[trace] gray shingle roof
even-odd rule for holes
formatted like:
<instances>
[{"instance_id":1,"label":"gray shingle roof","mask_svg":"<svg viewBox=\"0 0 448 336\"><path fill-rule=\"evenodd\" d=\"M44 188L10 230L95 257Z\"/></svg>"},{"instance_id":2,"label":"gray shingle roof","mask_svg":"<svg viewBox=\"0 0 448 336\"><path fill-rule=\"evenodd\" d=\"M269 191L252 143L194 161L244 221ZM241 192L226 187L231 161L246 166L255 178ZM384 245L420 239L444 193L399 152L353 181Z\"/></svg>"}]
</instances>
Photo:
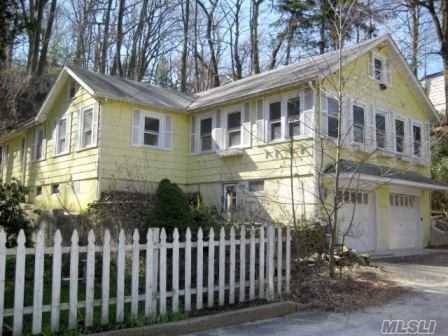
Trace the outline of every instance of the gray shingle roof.
<instances>
[{"instance_id":1,"label":"gray shingle roof","mask_svg":"<svg viewBox=\"0 0 448 336\"><path fill-rule=\"evenodd\" d=\"M189 106L189 110L199 109L233 101L241 98L254 96L262 94L271 90L291 86L298 83L305 82L333 71L338 62L338 50L320 55L307 58L298 63L285 66L241 79L219 87L196 94L194 102ZM342 51L343 61L351 58L385 40L387 35L383 36L360 43L350 48L347 48Z\"/></svg>"},{"instance_id":2,"label":"gray shingle roof","mask_svg":"<svg viewBox=\"0 0 448 336\"><path fill-rule=\"evenodd\" d=\"M375 165L370 163L356 162L348 160L340 160L340 168L342 173L348 173L357 175L360 174L394 180L394 179L399 180L409 181L419 183L427 184L435 186L439 186L448 188L448 184L442 182L436 181L430 178L417 173L412 171L406 171L394 168L383 166ZM324 173L334 173L335 169L335 165L333 164L327 167Z\"/></svg>"},{"instance_id":3,"label":"gray shingle roof","mask_svg":"<svg viewBox=\"0 0 448 336\"><path fill-rule=\"evenodd\" d=\"M71 71L89 87L92 89L97 97L109 98L119 100L156 107L164 109L168 109L178 111L186 111L188 105L192 102L192 98L175 90L160 87L131 80L123 79L118 77L105 75L72 66L66 67Z\"/></svg>"}]
</instances>

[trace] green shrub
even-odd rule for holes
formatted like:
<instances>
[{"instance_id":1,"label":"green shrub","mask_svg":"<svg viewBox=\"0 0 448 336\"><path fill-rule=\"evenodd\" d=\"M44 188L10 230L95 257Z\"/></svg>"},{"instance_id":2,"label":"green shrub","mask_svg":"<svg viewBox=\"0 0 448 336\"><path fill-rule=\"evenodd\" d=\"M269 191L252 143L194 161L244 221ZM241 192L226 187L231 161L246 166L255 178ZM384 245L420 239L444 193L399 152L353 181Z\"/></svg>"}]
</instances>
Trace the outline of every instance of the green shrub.
<instances>
[{"instance_id":1,"label":"green shrub","mask_svg":"<svg viewBox=\"0 0 448 336\"><path fill-rule=\"evenodd\" d=\"M154 206L147 221L148 225L152 227L164 227L169 233L176 227L183 229L192 224L192 212L186 195L177 184L173 183L167 179L162 179L159 184L155 195Z\"/></svg>"},{"instance_id":2,"label":"green shrub","mask_svg":"<svg viewBox=\"0 0 448 336\"><path fill-rule=\"evenodd\" d=\"M0 224L5 231L7 238L7 243L8 247L16 246L16 242L19 231L22 229L24 230L28 245L31 242L30 237L32 231L30 223L26 217L24 212L19 203L25 202L25 198L28 192L27 188L22 185L19 181L14 180L10 183L3 183L0 179Z\"/></svg>"},{"instance_id":3,"label":"green shrub","mask_svg":"<svg viewBox=\"0 0 448 336\"><path fill-rule=\"evenodd\" d=\"M295 251L296 256L300 258L307 258L317 254L317 255L321 255L327 252L327 241L324 227L318 223L306 223L298 225L296 229L292 230L292 237L294 241L294 245Z\"/></svg>"}]
</instances>

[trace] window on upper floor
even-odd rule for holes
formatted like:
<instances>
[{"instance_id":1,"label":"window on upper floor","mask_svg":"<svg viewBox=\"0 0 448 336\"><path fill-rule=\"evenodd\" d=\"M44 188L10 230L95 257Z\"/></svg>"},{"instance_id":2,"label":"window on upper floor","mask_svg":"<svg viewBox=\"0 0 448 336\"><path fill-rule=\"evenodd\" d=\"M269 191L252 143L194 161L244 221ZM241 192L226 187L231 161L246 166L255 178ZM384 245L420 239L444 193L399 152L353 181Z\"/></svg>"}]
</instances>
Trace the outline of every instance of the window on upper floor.
<instances>
[{"instance_id":1,"label":"window on upper floor","mask_svg":"<svg viewBox=\"0 0 448 336\"><path fill-rule=\"evenodd\" d=\"M55 154L57 155L64 154L69 152L69 117L67 116L63 116L58 120L56 124L55 135Z\"/></svg>"},{"instance_id":2,"label":"window on upper floor","mask_svg":"<svg viewBox=\"0 0 448 336\"><path fill-rule=\"evenodd\" d=\"M422 136L421 127L417 125L414 124L413 127L413 155L418 156L416 157L421 157L422 151L421 153L422 143Z\"/></svg>"},{"instance_id":3,"label":"window on upper floor","mask_svg":"<svg viewBox=\"0 0 448 336\"><path fill-rule=\"evenodd\" d=\"M363 107L357 105L353 105L353 138L355 142L360 143L365 143L365 111Z\"/></svg>"},{"instance_id":4,"label":"window on upper floor","mask_svg":"<svg viewBox=\"0 0 448 336\"><path fill-rule=\"evenodd\" d=\"M137 146L154 147L152 148L169 149L172 145L172 134L171 116L152 112L134 111L132 125L133 123L132 134L132 145Z\"/></svg>"},{"instance_id":5,"label":"window on upper floor","mask_svg":"<svg viewBox=\"0 0 448 336\"><path fill-rule=\"evenodd\" d=\"M288 99L287 106L288 128L288 133L289 137L293 137L298 136L301 134L300 129L300 120L301 108L300 97L296 97Z\"/></svg>"},{"instance_id":6,"label":"window on upper floor","mask_svg":"<svg viewBox=\"0 0 448 336\"><path fill-rule=\"evenodd\" d=\"M383 59L378 57L374 57L374 61L373 59L374 65L374 78L379 81L383 81L384 77L385 77L384 73L385 71L384 67L384 63Z\"/></svg>"},{"instance_id":7,"label":"window on upper floor","mask_svg":"<svg viewBox=\"0 0 448 336\"><path fill-rule=\"evenodd\" d=\"M161 123L160 119L152 117L145 117L144 120L144 129L143 144L149 146L153 146L158 147L160 142L160 125Z\"/></svg>"},{"instance_id":8,"label":"window on upper floor","mask_svg":"<svg viewBox=\"0 0 448 336\"><path fill-rule=\"evenodd\" d=\"M405 122L399 119L395 119L395 148L396 152L401 153L405 152L404 151L405 141Z\"/></svg>"},{"instance_id":9,"label":"window on upper floor","mask_svg":"<svg viewBox=\"0 0 448 336\"><path fill-rule=\"evenodd\" d=\"M269 138L271 141L281 139L282 135L281 128L281 102L274 102L269 104Z\"/></svg>"},{"instance_id":10,"label":"window on upper floor","mask_svg":"<svg viewBox=\"0 0 448 336\"><path fill-rule=\"evenodd\" d=\"M339 126L338 115L339 106L338 101L337 99L331 97L327 97L327 102L328 124L328 136L335 138L339 137L338 136L338 130Z\"/></svg>"},{"instance_id":11,"label":"window on upper floor","mask_svg":"<svg viewBox=\"0 0 448 336\"><path fill-rule=\"evenodd\" d=\"M205 118L200 120L200 141L201 151L208 151L212 150L212 118Z\"/></svg>"},{"instance_id":12,"label":"window on upper floor","mask_svg":"<svg viewBox=\"0 0 448 336\"><path fill-rule=\"evenodd\" d=\"M96 140L97 116L93 107L89 107L81 110L80 119L80 139L79 148L86 148L91 147L96 145Z\"/></svg>"},{"instance_id":13,"label":"window on upper floor","mask_svg":"<svg viewBox=\"0 0 448 336\"><path fill-rule=\"evenodd\" d=\"M238 111L237 112L233 112L228 114L227 117L227 121L228 143L228 147L236 147L241 145L242 141L242 135L241 128L242 124L241 117L241 113L242 112Z\"/></svg>"},{"instance_id":14,"label":"window on upper floor","mask_svg":"<svg viewBox=\"0 0 448 336\"><path fill-rule=\"evenodd\" d=\"M385 149L386 147L386 119L385 115L380 113L376 113L375 117L376 129L376 147L381 149Z\"/></svg>"},{"instance_id":15,"label":"window on upper floor","mask_svg":"<svg viewBox=\"0 0 448 336\"><path fill-rule=\"evenodd\" d=\"M42 125L41 127L36 128L34 132L33 147L32 156L34 161L44 160L45 158L46 148L46 144L45 129Z\"/></svg>"}]
</instances>

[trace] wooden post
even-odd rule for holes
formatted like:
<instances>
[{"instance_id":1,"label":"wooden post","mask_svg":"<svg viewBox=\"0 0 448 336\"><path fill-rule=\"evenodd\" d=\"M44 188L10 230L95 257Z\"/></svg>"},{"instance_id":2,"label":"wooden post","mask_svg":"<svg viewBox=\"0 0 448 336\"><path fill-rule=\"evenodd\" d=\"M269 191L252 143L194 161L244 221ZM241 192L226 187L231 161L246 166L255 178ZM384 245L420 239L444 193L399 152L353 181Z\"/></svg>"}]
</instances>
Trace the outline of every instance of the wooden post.
<instances>
[{"instance_id":1,"label":"wooden post","mask_svg":"<svg viewBox=\"0 0 448 336\"><path fill-rule=\"evenodd\" d=\"M184 300L185 307L184 308L187 312L191 311L191 257L192 259L191 250L191 232L190 228L187 228L186 234L185 251L185 277L184 281L185 285L184 292L185 293Z\"/></svg>"},{"instance_id":2,"label":"wooden post","mask_svg":"<svg viewBox=\"0 0 448 336\"><path fill-rule=\"evenodd\" d=\"M230 230L230 259L229 280L229 304L234 304L235 302L235 283L236 255L236 250L235 233L235 229L233 225Z\"/></svg>"},{"instance_id":3,"label":"wooden post","mask_svg":"<svg viewBox=\"0 0 448 336\"><path fill-rule=\"evenodd\" d=\"M5 281L6 253L6 234L4 230L0 228L0 335L2 335L3 327L4 306L5 292Z\"/></svg>"},{"instance_id":4,"label":"wooden post","mask_svg":"<svg viewBox=\"0 0 448 336\"><path fill-rule=\"evenodd\" d=\"M110 248L111 238L109 230L106 229L104 234L102 262L102 283L101 287L102 292L101 297L101 324L105 325L109 323L109 307L110 285Z\"/></svg>"},{"instance_id":5,"label":"wooden post","mask_svg":"<svg viewBox=\"0 0 448 336\"><path fill-rule=\"evenodd\" d=\"M250 258L249 279L249 299L254 301L255 297L255 246L256 248L255 241L255 229L256 228L252 227L250 233Z\"/></svg>"},{"instance_id":6,"label":"wooden post","mask_svg":"<svg viewBox=\"0 0 448 336\"><path fill-rule=\"evenodd\" d=\"M207 294L208 302L208 306L209 308L213 307L214 301L214 265L215 259L214 261L215 251L214 231L212 227L209 232L208 259L208 296Z\"/></svg>"},{"instance_id":7,"label":"wooden post","mask_svg":"<svg viewBox=\"0 0 448 336\"><path fill-rule=\"evenodd\" d=\"M51 309L51 331L55 332L59 331L60 325L60 304L61 282L61 275L62 271L61 266L62 251L61 248L62 240L62 236L59 230L57 230L54 236L54 245L52 265L52 294Z\"/></svg>"},{"instance_id":8,"label":"wooden post","mask_svg":"<svg viewBox=\"0 0 448 336\"><path fill-rule=\"evenodd\" d=\"M153 246L154 240L153 235L153 231L150 227L147 232L146 239L146 252L145 275L145 317L148 318L155 312L153 304L153 290L154 292L153 283L154 278L153 276L154 254L154 250Z\"/></svg>"},{"instance_id":9,"label":"wooden post","mask_svg":"<svg viewBox=\"0 0 448 336\"><path fill-rule=\"evenodd\" d=\"M160 267L159 272L160 272L159 276L160 304L160 314L163 315L167 313L166 304L166 273L167 255L166 238L167 240L166 231L162 227L160 237Z\"/></svg>"},{"instance_id":10,"label":"wooden post","mask_svg":"<svg viewBox=\"0 0 448 336\"><path fill-rule=\"evenodd\" d=\"M282 274L283 273L282 266L282 258L283 258L282 254L283 248L283 244L282 227L279 225L277 229L277 281L277 294L280 295L282 294L282 281L283 283Z\"/></svg>"},{"instance_id":11,"label":"wooden post","mask_svg":"<svg viewBox=\"0 0 448 336\"><path fill-rule=\"evenodd\" d=\"M291 231L290 227L287 227L286 234L286 261L285 259L286 267L286 293L289 294L290 292L290 288L291 268Z\"/></svg>"},{"instance_id":12,"label":"wooden post","mask_svg":"<svg viewBox=\"0 0 448 336\"><path fill-rule=\"evenodd\" d=\"M140 248L139 244L140 242L140 238L139 233L137 229L135 229L133 235L132 255L131 282L131 318L136 319L138 315L139 295L139 270L140 252Z\"/></svg>"},{"instance_id":13,"label":"wooden post","mask_svg":"<svg viewBox=\"0 0 448 336\"><path fill-rule=\"evenodd\" d=\"M13 335L16 336L22 335L23 327L23 314L24 300L25 278L25 236L24 231L20 230L17 240L16 259L15 278L14 287L14 306L13 329Z\"/></svg>"},{"instance_id":14,"label":"wooden post","mask_svg":"<svg viewBox=\"0 0 448 336\"><path fill-rule=\"evenodd\" d=\"M270 301L274 300L274 260L275 238L275 233L273 225L269 225L267 228L267 266L267 289L266 298Z\"/></svg>"},{"instance_id":15,"label":"wooden post","mask_svg":"<svg viewBox=\"0 0 448 336\"><path fill-rule=\"evenodd\" d=\"M173 234L172 261L172 311L175 313L179 311L179 233L176 227Z\"/></svg>"},{"instance_id":16,"label":"wooden post","mask_svg":"<svg viewBox=\"0 0 448 336\"><path fill-rule=\"evenodd\" d=\"M246 276L246 230L244 225L241 226L240 235L240 275L239 284L240 282L239 289L239 302L244 302L245 300L245 296L246 284L245 285Z\"/></svg>"},{"instance_id":17,"label":"wooden post","mask_svg":"<svg viewBox=\"0 0 448 336\"><path fill-rule=\"evenodd\" d=\"M76 329L77 327L78 296L78 279L79 257L79 244L78 246L79 238L78 233L74 229L71 239L70 262L70 273L69 296L69 329Z\"/></svg>"},{"instance_id":18,"label":"wooden post","mask_svg":"<svg viewBox=\"0 0 448 336\"><path fill-rule=\"evenodd\" d=\"M199 228L197 235L197 256L196 285L196 309L199 310L203 308L203 233L202 228Z\"/></svg>"},{"instance_id":19,"label":"wooden post","mask_svg":"<svg viewBox=\"0 0 448 336\"><path fill-rule=\"evenodd\" d=\"M220 231L219 248L219 306L223 306L225 302L225 256L226 258L225 249L225 232L224 227L221 227Z\"/></svg>"},{"instance_id":20,"label":"wooden post","mask_svg":"<svg viewBox=\"0 0 448 336\"><path fill-rule=\"evenodd\" d=\"M117 277L116 290L116 322L124 322L124 304L125 270L125 257L126 249L125 240L126 240L124 231L121 228L119 235L118 247L117 254L117 274L116 279Z\"/></svg>"},{"instance_id":21,"label":"wooden post","mask_svg":"<svg viewBox=\"0 0 448 336\"><path fill-rule=\"evenodd\" d=\"M259 297L260 299L265 297L265 231L263 226L261 226L259 232Z\"/></svg>"},{"instance_id":22,"label":"wooden post","mask_svg":"<svg viewBox=\"0 0 448 336\"><path fill-rule=\"evenodd\" d=\"M95 237L92 229L88 234L87 259L86 282L86 288L85 311L85 326L89 327L93 325L94 304L95 270Z\"/></svg>"},{"instance_id":23,"label":"wooden post","mask_svg":"<svg viewBox=\"0 0 448 336\"><path fill-rule=\"evenodd\" d=\"M40 334L42 330L42 304L43 296L44 264L45 242L44 238L44 234L42 230L37 233L36 240L35 248L34 269L34 276L33 303L33 309L32 330L32 334Z\"/></svg>"}]
</instances>

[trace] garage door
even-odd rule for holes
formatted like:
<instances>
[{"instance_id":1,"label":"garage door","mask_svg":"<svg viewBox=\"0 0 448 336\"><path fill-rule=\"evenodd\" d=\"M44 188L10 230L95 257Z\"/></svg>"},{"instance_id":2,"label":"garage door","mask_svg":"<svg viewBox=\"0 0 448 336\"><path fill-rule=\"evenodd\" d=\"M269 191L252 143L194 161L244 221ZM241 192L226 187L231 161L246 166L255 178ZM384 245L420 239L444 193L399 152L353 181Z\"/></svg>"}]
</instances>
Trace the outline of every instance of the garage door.
<instances>
[{"instance_id":1,"label":"garage door","mask_svg":"<svg viewBox=\"0 0 448 336\"><path fill-rule=\"evenodd\" d=\"M390 248L395 249L421 247L420 230L420 223L419 204L418 197L413 195L398 193L390 193Z\"/></svg>"},{"instance_id":2,"label":"garage door","mask_svg":"<svg viewBox=\"0 0 448 336\"><path fill-rule=\"evenodd\" d=\"M343 197L343 207L339 210L340 226L339 234L340 242L345 234L344 243L345 245L359 252L372 251L376 249L376 235L375 202L373 193L365 191L347 190L340 196Z\"/></svg>"}]
</instances>

